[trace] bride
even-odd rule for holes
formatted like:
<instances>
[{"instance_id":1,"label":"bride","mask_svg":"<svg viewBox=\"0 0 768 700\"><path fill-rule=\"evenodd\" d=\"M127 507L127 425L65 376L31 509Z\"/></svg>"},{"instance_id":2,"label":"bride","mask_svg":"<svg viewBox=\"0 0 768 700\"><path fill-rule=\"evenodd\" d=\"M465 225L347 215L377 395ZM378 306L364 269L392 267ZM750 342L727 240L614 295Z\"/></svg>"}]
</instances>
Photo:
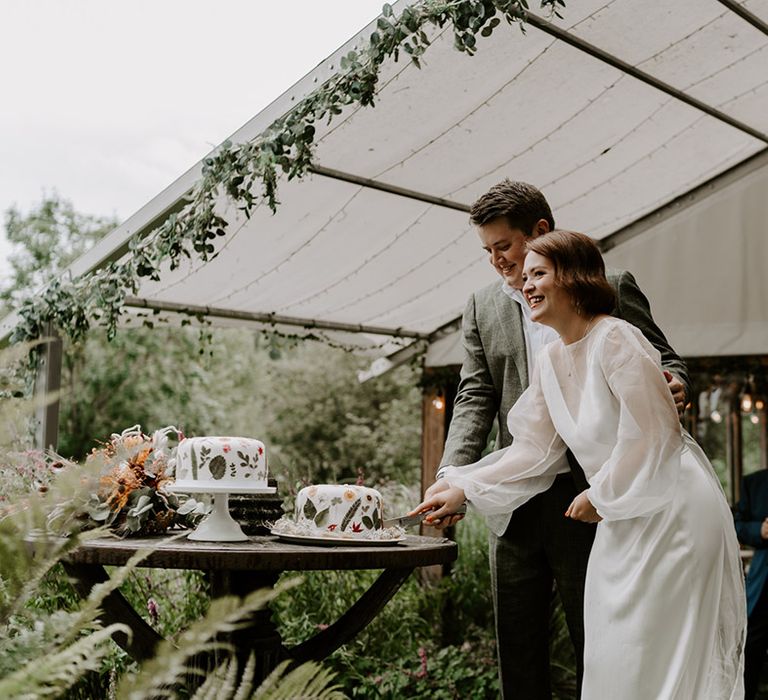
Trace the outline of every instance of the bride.
<instances>
[{"instance_id":1,"label":"bride","mask_svg":"<svg viewBox=\"0 0 768 700\"><path fill-rule=\"evenodd\" d=\"M587 570L584 608L585 632L585 666L582 695L585 700L733 700L743 697L743 647L746 613L741 567L731 514L711 465L694 440L682 429L655 350L637 328L608 314L615 303L612 289L605 279L604 263L594 241L582 234L557 230L528 242L523 292L531 308L533 320L553 327L561 338L540 350L531 384L508 414L512 445L466 467L447 467L440 490L420 504L413 512L435 509L425 520L436 521L455 512L464 501L487 517L490 529L503 534L513 510L554 483L552 467L569 447L586 473L590 487L575 498L563 516L587 522L599 522Z\"/></svg>"}]
</instances>

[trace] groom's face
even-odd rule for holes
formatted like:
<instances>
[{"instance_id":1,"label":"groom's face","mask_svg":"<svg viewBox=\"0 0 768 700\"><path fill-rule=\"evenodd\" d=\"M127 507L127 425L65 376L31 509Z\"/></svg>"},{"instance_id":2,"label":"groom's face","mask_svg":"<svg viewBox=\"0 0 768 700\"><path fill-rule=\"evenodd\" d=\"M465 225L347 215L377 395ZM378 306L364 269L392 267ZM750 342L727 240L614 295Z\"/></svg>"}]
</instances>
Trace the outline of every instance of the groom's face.
<instances>
[{"instance_id":1,"label":"groom's face","mask_svg":"<svg viewBox=\"0 0 768 700\"><path fill-rule=\"evenodd\" d=\"M549 227L545 220L540 220L536 225L531 235L527 235L521 229L512 227L505 217L500 217L478 227L478 232L483 248L489 254L489 262L509 286L521 290L523 285L522 274L523 266L526 254L526 244L528 240L548 231Z\"/></svg>"}]
</instances>

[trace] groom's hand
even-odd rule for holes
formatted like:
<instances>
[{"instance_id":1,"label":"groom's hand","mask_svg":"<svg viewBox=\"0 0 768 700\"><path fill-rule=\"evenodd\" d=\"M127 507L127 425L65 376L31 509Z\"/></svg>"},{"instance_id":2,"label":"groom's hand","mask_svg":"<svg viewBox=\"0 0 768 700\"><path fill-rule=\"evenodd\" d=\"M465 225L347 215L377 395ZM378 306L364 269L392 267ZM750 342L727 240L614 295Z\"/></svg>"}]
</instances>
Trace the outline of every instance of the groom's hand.
<instances>
[{"instance_id":1,"label":"groom's hand","mask_svg":"<svg viewBox=\"0 0 768 700\"><path fill-rule=\"evenodd\" d=\"M685 408L685 388L682 382L670 372L667 370L663 370L663 373L667 381L669 389L671 393L679 415L682 416Z\"/></svg>"},{"instance_id":2,"label":"groom's hand","mask_svg":"<svg viewBox=\"0 0 768 700\"><path fill-rule=\"evenodd\" d=\"M584 522L591 523L596 523L602 520L595 508L589 500L587 496L588 490L585 490L578 494L565 512L565 517Z\"/></svg>"},{"instance_id":3,"label":"groom's hand","mask_svg":"<svg viewBox=\"0 0 768 700\"><path fill-rule=\"evenodd\" d=\"M448 483L443 479L439 479L426 489L424 496L425 500L428 499L437 494L441 491L448 489L449 487Z\"/></svg>"}]
</instances>

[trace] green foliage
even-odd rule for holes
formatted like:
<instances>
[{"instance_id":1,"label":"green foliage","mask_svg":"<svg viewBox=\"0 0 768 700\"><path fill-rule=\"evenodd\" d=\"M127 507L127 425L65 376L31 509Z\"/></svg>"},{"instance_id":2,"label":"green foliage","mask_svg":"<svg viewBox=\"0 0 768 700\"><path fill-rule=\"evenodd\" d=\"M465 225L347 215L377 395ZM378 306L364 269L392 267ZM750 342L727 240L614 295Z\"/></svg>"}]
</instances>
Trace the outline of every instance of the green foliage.
<instances>
[{"instance_id":1,"label":"green foliage","mask_svg":"<svg viewBox=\"0 0 768 700\"><path fill-rule=\"evenodd\" d=\"M90 338L82 344L82 358L65 370L61 411L59 452L78 459L116 430L138 423L153 427L175 424L188 435L235 434L263 436L269 445L270 469L288 489L297 482L354 481L362 472L367 484L390 478L412 484L419 478L420 398L414 369L405 367L360 385L355 375L369 361L310 342L284 350L279 360L270 360L264 348L255 347L252 333L245 331L213 331L214 356L199 356L194 333L188 329L122 330L110 344L101 338Z\"/></svg>"},{"instance_id":2,"label":"green foliage","mask_svg":"<svg viewBox=\"0 0 768 700\"><path fill-rule=\"evenodd\" d=\"M7 313L26 296L40 289L118 224L114 219L84 215L75 211L71 203L55 194L45 197L29 214L24 215L14 206L5 212L5 237L15 248L8 258L10 265L10 281L0 292L0 313Z\"/></svg>"},{"instance_id":3,"label":"green foliage","mask_svg":"<svg viewBox=\"0 0 768 700\"><path fill-rule=\"evenodd\" d=\"M154 427L175 424L191 434L221 426L224 422L225 408L227 404L228 371L210 357L200 355L197 334L190 329L157 328L124 330L109 343L104 338L92 337L75 346L66 346L62 383L63 398L61 408L59 449L62 454L81 458L93 447L95 439L106 440L112 432L136 424ZM218 348L232 348L232 354L253 343L249 336L216 334Z\"/></svg>"},{"instance_id":4,"label":"green foliage","mask_svg":"<svg viewBox=\"0 0 768 700\"><path fill-rule=\"evenodd\" d=\"M195 621L172 642L167 640L161 642L154 658L142 664L139 672L124 678L118 689L118 698L174 697L178 687L187 685L190 675L205 676L204 672L194 667L194 660L198 655L212 653L228 653L232 651L229 644L221 640L221 635L233 632L247 624L248 616L263 607L283 591L290 589L298 583L295 579L285 581L271 590L257 590L242 599L235 596L221 597L211 601L208 612L202 619Z\"/></svg>"},{"instance_id":5,"label":"green foliage","mask_svg":"<svg viewBox=\"0 0 768 700\"><path fill-rule=\"evenodd\" d=\"M330 122L348 105L373 106L380 67L388 59L397 61L402 50L417 67L430 42L430 33L448 26L452 30L456 49L471 55L477 50L477 37L488 37L503 20L511 24L524 22L527 4L526 0L427 0L405 8L397 17L387 3L367 43L354 49L340 60L340 70L251 142L239 144L225 143L205 161L201 180L195 185L182 211L172 214L144 239L131 239L129 256L125 260L109 262L100 269L76 280L53 279L43 293L27 299L19 311L22 318L14 333L15 341L40 337L47 322L53 322L75 341L81 338L93 322L106 327L109 339L115 335L125 296L136 291L142 278L159 279L163 265L176 269L184 257L206 261L216 254L217 244L227 233L227 222L217 206L223 194L248 216L261 201L276 211L278 179L301 177L311 171L316 123L323 120ZM564 0L541 0L541 5L554 11Z\"/></svg>"},{"instance_id":6,"label":"green foliage","mask_svg":"<svg viewBox=\"0 0 768 700\"><path fill-rule=\"evenodd\" d=\"M355 481L359 476L369 485L386 478L410 484L418 480L420 432L420 395L415 386L415 371L406 367L360 385L355 374L366 364L365 360L312 344L306 344L284 355L283 360L270 364L259 390L269 397L264 426L271 450L270 470L285 474L284 483L334 483Z\"/></svg>"},{"instance_id":7,"label":"green foliage","mask_svg":"<svg viewBox=\"0 0 768 700\"><path fill-rule=\"evenodd\" d=\"M331 685L335 679L335 675L316 663L310 662L286 672L287 667L289 662L283 662L260 686L254 695L252 700L295 700L299 698L310 698L318 700L343 700L347 696L338 690L338 685Z\"/></svg>"},{"instance_id":8,"label":"green foliage","mask_svg":"<svg viewBox=\"0 0 768 700\"><path fill-rule=\"evenodd\" d=\"M51 512L63 503L71 502L82 487L79 474L64 472L52 483L50 490L44 495L34 492L22 498L18 497L0 511L0 697L56 697L76 683L79 677L100 667L102 661L112 651L109 633L119 628L103 629L96 619L96 611L113 586L117 586L128 569L121 569L111 583L96 587L81 607L50 610L53 606L41 605L41 593L49 586L55 564L85 538L105 533L98 531L82 533L49 530ZM135 566L139 557L130 563Z\"/></svg>"},{"instance_id":9,"label":"green foliage","mask_svg":"<svg viewBox=\"0 0 768 700\"><path fill-rule=\"evenodd\" d=\"M229 434L235 428L248 434L263 434L263 420L246 409L258 403L256 395L269 362L264 352L256 350L252 333L245 331L212 331L214 355L200 355L197 333L188 327L122 330L111 342L99 337L91 337L76 346L65 345L65 365L63 369L59 449L62 454L79 459L85 456L98 440L105 441L114 431L136 424L154 428L174 424L188 435L211 434Z\"/></svg>"},{"instance_id":10,"label":"green foliage","mask_svg":"<svg viewBox=\"0 0 768 700\"><path fill-rule=\"evenodd\" d=\"M168 639L175 639L193 621L201 619L207 611L210 594L209 588L202 571L167 569L147 569L137 568L121 587L122 594L135 610L142 614L145 620L149 624L162 636Z\"/></svg>"},{"instance_id":11,"label":"green foliage","mask_svg":"<svg viewBox=\"0 0 768 700\"><path fill-rule=\"evenodd\" d=\"M0 680L0 697L34 700L38 698L50 697L55 698L61 696L62 692L71 687L77 679L88 671L98 669L101 659L106 655L112 634L118 631L129 632L128 628L123 625L112 625L103 629L99 629L60 648L56 648L31 662Z\"/></svg>"}]
</instances>

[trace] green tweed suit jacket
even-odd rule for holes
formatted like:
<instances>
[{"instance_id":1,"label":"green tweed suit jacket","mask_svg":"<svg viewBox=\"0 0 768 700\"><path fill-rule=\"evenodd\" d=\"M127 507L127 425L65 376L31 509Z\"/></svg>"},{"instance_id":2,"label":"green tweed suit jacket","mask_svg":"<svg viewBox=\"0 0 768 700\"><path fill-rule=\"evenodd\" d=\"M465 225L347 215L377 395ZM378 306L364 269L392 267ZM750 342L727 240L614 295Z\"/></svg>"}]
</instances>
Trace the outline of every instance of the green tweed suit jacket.
<instances>
[{"instance_id":1,"label":"green tweed suit jacket","mask_svg":"<svg viewBox=\"0 0 768 700\"><path fill-rule=\"evenodd\" d=\"M485 447L494 421L498 422L496 449L508 446L512 439L507 427L506 417L510 409L528 385L529 379L521 308L503 290L499 280L470 296L463 315L464 358L459 386L441 465L460 466L478 461ZM652 317L648 301L628 271L608 271L607 277L618 295L613 315L623 319L637 327L660 352L663 366L684 383L687 395L691 396L686 364L673 350Z\"/></svg>"}]
</instances>

